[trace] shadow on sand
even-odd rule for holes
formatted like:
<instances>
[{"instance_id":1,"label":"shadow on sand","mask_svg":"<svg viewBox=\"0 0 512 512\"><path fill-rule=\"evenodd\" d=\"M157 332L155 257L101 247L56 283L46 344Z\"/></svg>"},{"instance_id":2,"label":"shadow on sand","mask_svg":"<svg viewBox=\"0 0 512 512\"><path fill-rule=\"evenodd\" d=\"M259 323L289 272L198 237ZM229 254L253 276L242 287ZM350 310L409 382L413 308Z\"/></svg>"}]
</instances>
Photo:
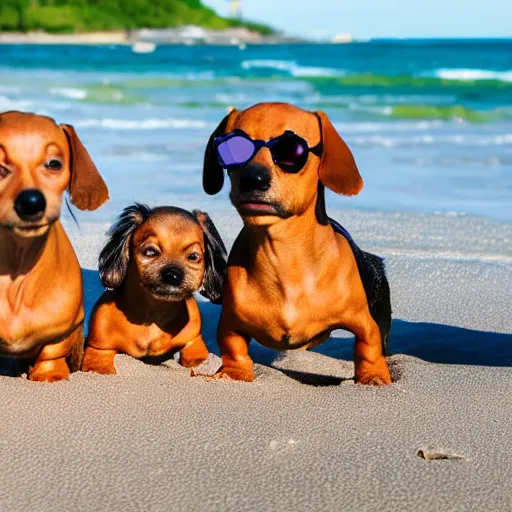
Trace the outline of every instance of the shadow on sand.
<instances>
[{"instance_id":1,"label":"shadow on sand","mask_svg":"<svg viewBox=\"0 0 512 512\"><path fill-rule=\"evenodd\" d=\"M492 366L512 366L512 334L477 331L453 326L423 322L417 323L395 319L393 323L390 340L389 354L404 354L416 357L429 362L437 363ZM203 320L203 336L210 351L219 356L219 351L215 340L216 328L221 308L208 302L199 302ZM327 342L312 350L335 359L352 360L353 338L339 335L335 332ZM94 304L103 292L97 271L83 270L86 319L87 323ZM302 382L315 385L329 385L338 384L343 380L329 375L324 379L319 379L317 375L281 369L284 373ZM253 342L250 349L251 356L256 363L269 366L282 354ZM16 373L17 361L6 358L0 363L0 375Z\"/></svg>"},{"instance_id":2,"label":"shadow on sand","mask_svg":"<svg viewBox=\"0 0 512 512\"><path fill-rule=\"evenodd\" d=\"M512 366L512 334L488 332L466 329L454 326L422 322L418 323L394 319L392 327L389 350L389 354L405 354L436 363L493 366ZM207 302L201 302L200 307L203 318L203 335L210 351L219 355L215 340L216 328L220 311L220 307ZM334 333L330 340L312 351L338 359L352 360L353 338L339 337ZM103 290L96 271L83 270L87 319L94 304ZM258 364L270 365L280 353L253 342L251 346L251 354Z\"/></svg>"}]
</instances>

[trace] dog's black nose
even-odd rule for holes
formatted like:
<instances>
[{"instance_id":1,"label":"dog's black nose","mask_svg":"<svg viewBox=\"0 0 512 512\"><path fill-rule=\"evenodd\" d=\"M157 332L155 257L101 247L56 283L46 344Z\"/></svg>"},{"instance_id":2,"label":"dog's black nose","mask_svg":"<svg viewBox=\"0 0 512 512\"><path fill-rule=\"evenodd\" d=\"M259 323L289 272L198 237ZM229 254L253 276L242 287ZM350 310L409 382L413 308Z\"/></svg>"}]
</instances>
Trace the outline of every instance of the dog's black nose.
<instances>
[{"instance_id":1,"label":"dog's black nose","mask_svg":"<svg viewBox=\"0 0 512 512\"><path fill-rule=\"evenodd\" d=\"M178 286L182 283L184 276L183 270L178 267L174 266L170 266L163 269L161 273L161 278L163 283L174 286Z\"/></svg>"},{"instance_id":2,"label":"dog's black nose","mask_svg":"<svg viewBox=\"0 0 512 512\"><path fill-rule=\"evenodd\" d=\"M22 220L29 221L36 221L42 218L46 208L46 201L42 192L37 189L26 189L19 193L14 204L14 208L17 214Z\"/></svg>"},{"instance_id":3,"label":"dog's black nose","mask_svg":"<svg viewBox=\"0 0 512 512\"><path fill-rule=\"evenodd\" d=\"M248 167L240 171L240 184L241 192L262 191L262 192L267 191L270 187L270 175L267 169L263 167L253 168L255 167Z\"/></svg>"}]
</instances>

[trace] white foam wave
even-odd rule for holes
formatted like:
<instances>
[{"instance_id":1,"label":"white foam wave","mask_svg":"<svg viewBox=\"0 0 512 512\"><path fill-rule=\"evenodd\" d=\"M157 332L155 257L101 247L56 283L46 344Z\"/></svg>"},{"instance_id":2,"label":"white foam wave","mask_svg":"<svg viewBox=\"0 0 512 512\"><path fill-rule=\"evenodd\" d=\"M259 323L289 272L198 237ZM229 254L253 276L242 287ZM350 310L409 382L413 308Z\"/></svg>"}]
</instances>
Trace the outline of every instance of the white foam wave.
<instances>
[{"instance_id":1,"label":"white foam wave","mask_svg":"<svg viewBox=\"0 0 512 512\"><path fill-rule=\"evenodd\" d=\"M214 101L223 104L228 105L232 105L241 104L249 100L246 94L242 92L230 94L226 93L219 93L214 96Z\"/></svg>"},{"instance_id":2,"label":"white foam wave","mask_svg":"<svg viewBox=\"0 0 512 512\"><path fill-rule=\"evenodd\" d=\"M168 158L164 155L141 151L139 152L135 152L128 154L120 154L108 155L108 159L109 158L114 161L118 161L124 158L131 161L138 160L136 161L151 162L155 162L164 161Z\"/></svg>"},{"instance_id":3,"label":"white foam wave","mask_svg":"<svg viewBox=\"0 0 512 512\"><path fill-rule=\"evenodd\" d=\"M82 89L74 88L51 88L50 91L51 94L59 96L70 99L81 100L87 98L87 91Z\"/></svg>"},{"instance_id":4,"label":"white foam wave","mask_svg":"<svg viewBox=\"0 0 512 512\"><path fill-rule=\"evenodd\" d=\"M23 100L15 100L10 98L6 96L0 95L0 111L23 110L29 109L32 105L32 102Z\"/></svg>"},{"instance_id":5,"label":"white foam wave","mask_svg":"<svg viewBox=\"0 0 512 512\"><path fill-rule=\"evenodd\" d=\"M480 69L474 69L466 68L458 69L442 68L435 71L435 76L444 79L467 81L476 80L497 80L507 82L512 82L512 70L506 71L495 71Z\"/></svg>"},{"instance_id":6,"label":"white foam wave","mask_svg":"<svg viewBox=\"0 0 512 512\"><path fill-rule=\"evenodd\" d=\"M16 95L21 93L21 89L20 87L2 84L0 84L0 94L14 94Z\"/></svg>"},{"instance_id":7,"label":"white foam wave","mask_svg":"<svg viewBox=\"0 0 512 512\"><path fill-rule=\"evenodd\" d=\"M204 129L212 127L209 124L201 120L179 119L170 118L166 119L154 119L132 120L106 118L102 119L87 119L76 121L74 125L83 128L91 128L95 127L107 129L120 130L144 130L167 129Z\"/></svg>"},{"instance_id":8,"label":"white foam wave","mask_svg":"<svg viewBox=\"0 0 512 512\"><path fill-rule=\"evenodd\" d=\"M448 144L456 146L473 147L507 146L512 145L512 134L484 135L440 135L426 134L411 136L396 136L370 135L363 136L356 133L354 136L347 135L347 141L351 144L364 147L373 146L388 148L399 147L405 147ZM341 134L344 131L340 130Z\"/></svg>"},{"instance_id":9,"label":"white foam wave","mask_svg":"<svg viewBox=\"0 0 512 512\"><path fill-rule=\"evenodd\" d=\"M414 122L403 122L395 121L391 123L373 122L361 122L357 123L349 122L339 122L334 124L335 128L342 134L347 133L358 133L395 132L403 132L408 133L412 131L424 131L434 129L442 126L446 123L440 120L434 120L430 121L426 120Z\"/></svg>"},{"instance_id":10,"label":"white foam wave","mask_svg":"<svg viewBox=\"0 0 512 512\"><path fill-rule=\"evenodd\" d=\"M393 111L393 106L375 106L363 105L355 103L351 103L348 107L350 111L355 111L366 112L379 115L388 116L392 115Z\"/></svg>"},{"instance_id":11,"label":"white foam wave","mask_svg":"<svg viewBox=\"0 0 512 512\"><path fill-rule=\"evenodd\" d=\"M254 59L252 60L246 60L241 63L241 67L246 70L251 69L271 69L286 72L295 77L330 77L343 76L345 73L341 70L333 68L302 66L295 61L262 59Z\"/></svg>"}]
</instances>

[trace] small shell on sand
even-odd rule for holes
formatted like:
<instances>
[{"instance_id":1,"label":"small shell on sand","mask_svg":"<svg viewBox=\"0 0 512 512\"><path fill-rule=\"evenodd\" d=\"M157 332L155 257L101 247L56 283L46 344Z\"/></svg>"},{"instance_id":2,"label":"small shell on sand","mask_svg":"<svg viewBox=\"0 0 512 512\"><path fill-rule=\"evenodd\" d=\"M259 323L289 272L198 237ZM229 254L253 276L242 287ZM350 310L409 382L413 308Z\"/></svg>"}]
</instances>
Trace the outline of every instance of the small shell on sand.
<instances>
[{"instance_id":1,"label":"small shell on sand","mask_svg":"<svg viewBox=\"0 0 512 512\"><path fill-rule=\"evenodd\" d=\"M467 460L466 457L455 453L448 450L432 448L422 448L417 451L417 455L425 460L431 461L432 460Z\"/></svg>"}]
</instances>

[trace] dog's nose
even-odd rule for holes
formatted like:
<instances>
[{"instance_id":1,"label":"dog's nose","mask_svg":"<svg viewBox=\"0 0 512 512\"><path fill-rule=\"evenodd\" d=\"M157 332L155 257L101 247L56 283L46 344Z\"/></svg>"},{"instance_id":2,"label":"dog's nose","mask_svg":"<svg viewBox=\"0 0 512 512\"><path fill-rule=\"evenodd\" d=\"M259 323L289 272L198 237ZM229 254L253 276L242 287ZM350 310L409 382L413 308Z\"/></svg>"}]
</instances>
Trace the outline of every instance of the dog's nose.
<instances>
[{"instance_id":1,"label":"dog's nose","mask_svg":"<svg viewBox=\"0 0 512 512\"><path fill-rule=\"evenodd\" d=\"M241 192L262 191L267 191L270 187L270 175L268 171L264 168L260 168L256 169L249 167L242 170L240 177L240 184Z\"/></svg>"},{"instance_id":2,"label":"dog's nose","mask_svg":"<svg viewBox=\"0 0 512 512\"><path fill-rule=\"evenodd\" d=\"M178 286L182 283L184 276L183 270L178 267L174 266L170 266L163 269L161 273L161 278L164 283L170 285L174 286Z\"/></svg>"},{"instance_id":3,"label":"dog's nose","mask_svg":"<svg viewBox=\"0 0 512 512\"><path fill-rule=\"evenodd\" d=\"M17 214L22 220L29 221L35 221L41 219L46 209L46 201L42 192L37 189L26 189L19 193L14 204L14 208Z\"/></svg>"}]
</instances>

